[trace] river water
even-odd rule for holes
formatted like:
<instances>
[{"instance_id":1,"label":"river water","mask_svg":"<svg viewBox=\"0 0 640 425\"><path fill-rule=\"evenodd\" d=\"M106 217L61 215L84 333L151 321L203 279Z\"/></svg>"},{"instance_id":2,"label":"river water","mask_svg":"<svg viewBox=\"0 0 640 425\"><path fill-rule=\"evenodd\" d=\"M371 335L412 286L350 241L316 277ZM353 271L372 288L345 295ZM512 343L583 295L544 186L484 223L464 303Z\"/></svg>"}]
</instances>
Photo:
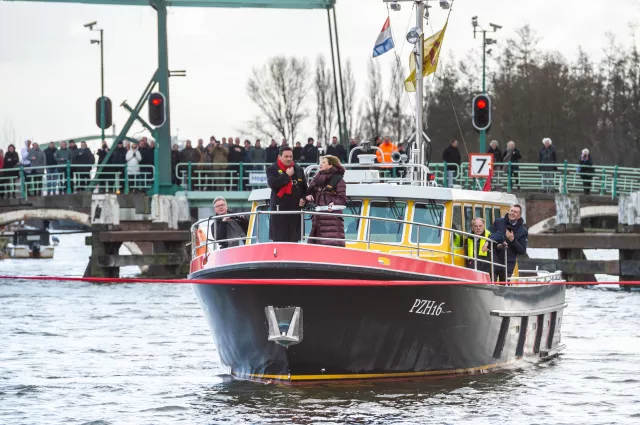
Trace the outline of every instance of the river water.
<instances>
[{"instance_id":1,"label":"river water","mask_svg":"<svg viewBox=\"0 0 640 425\"><path fill-rule=\"evenodd\" d=\"M244 424L248 423L311 424L640 424L640 292L622 293L617 286L602 286L589 289L569 289L562 331L565 353L553 361L519 370L449 380L384 383L367 383L294 387L234 381L225 376L212 337L189 284L135 284L101 285L73 282L0 280L0 424ZM81 276L90 250L83 243L84 235L63 235L53 260L0 260L0 274Z\"/></svg>"}]
</instances>

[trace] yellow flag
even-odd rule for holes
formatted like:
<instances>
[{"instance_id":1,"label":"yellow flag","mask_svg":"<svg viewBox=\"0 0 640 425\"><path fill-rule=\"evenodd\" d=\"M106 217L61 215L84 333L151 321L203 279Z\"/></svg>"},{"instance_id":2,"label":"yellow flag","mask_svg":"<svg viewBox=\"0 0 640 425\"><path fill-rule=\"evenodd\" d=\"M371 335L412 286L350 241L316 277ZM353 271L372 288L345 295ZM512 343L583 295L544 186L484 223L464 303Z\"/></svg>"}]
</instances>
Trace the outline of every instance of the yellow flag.
<instances>
[{"instance_id":1,"label":"yellow flag","mask_svg":"<svg viewBox=\"0 0 640 425\"><path fill-rule=\"evenodd\" d=\"M422 76L423 78L431 74L436 71L439 56L448 22L447 22L441 31L437 32L428 38L424 40L423 47L424 56L423 59L423 69ZM404 82L406 92L416 92L416 70L415 55L412 51L410 55L410 75Z\"/></svg>"}]
</instances>

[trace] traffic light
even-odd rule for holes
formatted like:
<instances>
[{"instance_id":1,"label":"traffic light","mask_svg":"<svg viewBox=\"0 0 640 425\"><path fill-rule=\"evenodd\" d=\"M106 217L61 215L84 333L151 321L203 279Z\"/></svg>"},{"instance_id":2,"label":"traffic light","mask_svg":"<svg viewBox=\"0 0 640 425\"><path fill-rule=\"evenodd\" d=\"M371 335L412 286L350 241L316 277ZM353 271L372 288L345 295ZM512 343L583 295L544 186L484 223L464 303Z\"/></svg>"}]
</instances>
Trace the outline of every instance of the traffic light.
<instances>
[{"instance_id":1,"label":"traffic light","mask_svg":"<svg viewBox=\"0 0 640 425\"><path fill-rule=\"evenodd\" d=\"M489 128L491 124L491 101L488 95L483 94L479 94L473 98L472 105L472 122L474 127L478 130L485 130Z\"/></svg>"},{"instance_id":2,"label":"traffic light","mask_svg":"<svg viewBox=\"0 0 640 425\"><path fill-rule=\"evenodd\" d=\"M101 99L103 98L98 98L96 102L96 123L98 127L104 130L112 126L112 104L110 99L105 96L104 99L104 127L101 126L101 103L102 105Z\"/></svg>"},{"instance_id":3,"label":"traffic light","mask_svg":"<svg viewBox=\"0 0 640 425\"><path fill-rule=\"evenodd\" d=\"M158 127L162 126L165 122L166 118L166 100L163 94L158 92L149 94L148 106L149 118L149 123L154 126Z\"/></svg>"}]
</instances>

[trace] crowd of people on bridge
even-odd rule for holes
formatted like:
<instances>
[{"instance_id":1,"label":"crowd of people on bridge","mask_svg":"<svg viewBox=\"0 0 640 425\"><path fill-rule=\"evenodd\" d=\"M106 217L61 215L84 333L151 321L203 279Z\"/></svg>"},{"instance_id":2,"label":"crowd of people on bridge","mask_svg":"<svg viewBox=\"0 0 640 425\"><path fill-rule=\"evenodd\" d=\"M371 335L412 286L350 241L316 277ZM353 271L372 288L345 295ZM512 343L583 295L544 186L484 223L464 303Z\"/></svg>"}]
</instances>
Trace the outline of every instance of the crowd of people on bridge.
<instances>
[{"instance_id":1,"label":"crowd of people on bridge","mask_svg":"<svg viewBox=\"0 0 640 425\"><path fill-rule=\"evenodd\" d=\"M494 164L501 164L493 169L494 176L503 173L512 179L513 185L516 189L520 188L520 164L523 157L514 140L509 140L506 145L506 149L502 150L498 141L492 140L486 153L492 155ZM542 189L547 192L552 192L554 188L554 176L557 171L558 156L550 138L546 137L542 139L543 146L540 150L538 160L539 170L542 174ZM458 141L454 139L444 151L441 159L447 164L446 177L446 185L452 187L454 183L454 177L460 170L462 159ZM588 149L582 150L577 171L583 183L584 194L589 195L591 190L594 168L593 160ZM502 190L499 185L492 190Z\"/></svg>"},{"instance_id":2,"label":"crowd of people on bridge","mask_svg":"<svg viewBox=\"0 0 640 425\"><path fill-rule=\"evenodd\" d=\"M357 163L359 154L376 154L376 162L391 162L395 151L401 155L406 153L405 143L393 143L390 138L379 138L374 147L364 147L352 138L347 148L340 144L335 136L326 144L309 136L306 145L296 141L292 147L285 138L279 143L273 138L266 147L259 139L252 143L248 138L241 142L241 137L225 137L221 139L211 136L207 144L199 138L195 145L188 139L182 147L178 144L173 144L171 152L172 177L173 183L194 190L237 190L247 186L249 172L266 170L267 165L276 162L280 147L290 147L295 162L302 165L317 164L321 156L328 155L336 157L343 163ZM73 192L86 190L92 176L92 166L106 164L111 166L105 174L119 190L123 190L125 179L125 169L132 192L152 186L155 142L144 137L136 143L129 140L119 141L109 156L110 148L105 140L94 154L84 141L78 145L75 141L61 142L59 148L52 142L45 148L41 148L38 143L27 140L19 150L13 145L9 145L6 153L0 150L0 186L5 187L0 192L0 196L15 196L19 191L20 167L25 175L27 193L51 195L66 192L68 177ZM493 155L493 162L501 164L493 170L495 174L509 175L516 190L520 187L519 170L523 157L513 140L508 141L504 151L497 140L492 140L487 153ZM552 191L557 167L558 156L550 138L543 138L539 156L539 170L542 174L542 190ZM453 140L443 152L442 159L447 165L445 184L452 187L463 160L457 140ZM584 194L590 194L594 163L588 149L584 149L580 155L578 172L583 182ZM503 190L501 186L493 186L492 190Z\"/></svg>"}]
</instances>

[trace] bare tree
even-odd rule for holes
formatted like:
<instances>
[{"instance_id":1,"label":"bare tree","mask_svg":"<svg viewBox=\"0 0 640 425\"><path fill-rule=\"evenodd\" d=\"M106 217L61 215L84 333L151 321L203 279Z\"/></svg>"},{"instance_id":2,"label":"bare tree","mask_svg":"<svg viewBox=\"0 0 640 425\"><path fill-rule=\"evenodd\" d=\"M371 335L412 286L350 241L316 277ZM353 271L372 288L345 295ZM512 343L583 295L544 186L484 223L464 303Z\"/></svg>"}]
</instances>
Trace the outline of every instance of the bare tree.
<instances>
[{"instance_id":1,"label":"bare tree","mask_svg":"<svg viewBox=\"0 0 640 425\"><path fill-rule=\"evenodd\" d=\"M261 133L269 134L275 131L283 137L293 142L295 140L296 132L301 122L309 115L305 107L305 100L309 88L307 83L308 65L306 61L295 58L273 57L260 69L254 68L247 85L247 92L250 98L260 109L266 120L261 129Z\"/></svg>"},{"instance_id":2,"label":"bare tree","mask_svg":"<svg viewBox=\"0 0 640 425\"><path fill-rule=\"evenodd\" d=\"M404 86L404 79L401 70L401 64L399 62L391 66L391 81L390 98L386 104L384 122L385 134L389 135L393 141L400 143L405 141L405 138L410 134L406 134L411 131L411 116L406 113L406 102Z\"/></svg>"},{"instance_id":3,"label":"bare tree","mask_svg":"<svg viewBox=\"0 0 640 425\"><path fill-rule=\"evenodd\" d=\"M317 105L316 112L316 135L317 139L323 142L327 142L335 127L335 92L332 83L333 79L333 75L327 65L323 55L318 55L316 62L316 68L314 84Z\"/></svg>"},{"instance_id":4,"label":"bare tree","mask_svg":"<svg viewBox=\"0 0 640 425\"><path fill-rule=\"evenodd\" d=\"M347 59L346 65L343 76L343 86L345 94L344 101L344 107L345 111L347 128L350 133L350 137L354 137L356 130L354 127L354 108L356 88L356 82L352 66L350 59Z\"/></svg>"},{"instance_id":5,"label":"bare tree","mask_svg":"<svg viewBox=\"0 0 640 425\"><path fill-rule=\"evenodd\" d=\"M9 145L17 143L16 136L15 128L12 121L8 120L5 120L3 125L2 136L0 140L0 147L5 148Z\"/></svg>"},{"instance_id":6,"label":"bare tree","mask_svg":"<svg viewBox=\"0 0 640 425\"><path fill-rule=\"evenodd\" d=\"M378 138L382 136L384 120L384 109L385 103L384 99L382 78L380 66L370 59L368 69L368 77L366 95L361 107L361 124L360 131L362 135L370 141L375 143Z\"/></svg>"}]
</instances>

